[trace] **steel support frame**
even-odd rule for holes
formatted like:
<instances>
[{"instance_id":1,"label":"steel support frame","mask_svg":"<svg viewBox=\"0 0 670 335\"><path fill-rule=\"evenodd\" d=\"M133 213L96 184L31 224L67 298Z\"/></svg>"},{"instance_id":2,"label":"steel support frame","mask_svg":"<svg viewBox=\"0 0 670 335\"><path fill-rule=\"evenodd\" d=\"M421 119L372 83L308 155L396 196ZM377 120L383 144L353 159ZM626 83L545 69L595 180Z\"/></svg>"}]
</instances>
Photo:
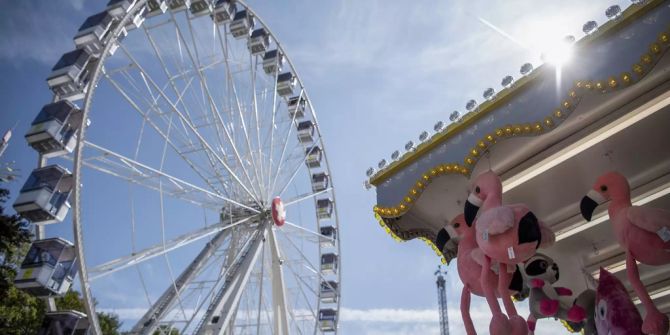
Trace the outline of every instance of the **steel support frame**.
<instances>
[{"instance_id":1,"label":"steel support frame","mask_svg":"<svg viewBox=\"0 0 670 335\"><path fill-rule=\"evenodd\" d=\"M173 286L168 287L162 295L135 325L131 330L131 334L152 334L158 326L159 321L169 312L177 297L200 272L208 260L219 248L230 235L231 230L227 229L219 232L206 244L194 260L184 270L179 276Z\"/></svg>"}]
</instances>

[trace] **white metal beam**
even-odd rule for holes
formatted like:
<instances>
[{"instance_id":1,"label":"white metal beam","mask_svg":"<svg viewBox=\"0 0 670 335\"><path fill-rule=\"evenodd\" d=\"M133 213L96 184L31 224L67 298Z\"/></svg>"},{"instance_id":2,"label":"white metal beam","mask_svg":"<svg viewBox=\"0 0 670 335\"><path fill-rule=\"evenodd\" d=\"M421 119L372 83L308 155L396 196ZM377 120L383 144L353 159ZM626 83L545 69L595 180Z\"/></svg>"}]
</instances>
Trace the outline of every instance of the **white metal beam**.
<instances>
[{"instance_id":1,"label":"white metal beam","mask_svg":"<svg viewBox=\"0 0 670 335\"><path fill-rule=\"evenodd\" d=\"M286 298L285 285L283 273L283 262L273 227L268 227L270 244L272 268L272 294L274 330L274 335L288 335L289 333L288 328L289 324Z\"/></svg>"},{"instance_id":2,"label":"white metal beam","mask_svg":"<svg viewBox=\"0 0 670 335\"><path fill-rule=\"evenodd\" d=\"M196 328L193 334L200 335L222 335L232 322L236 307L246 287L250 275L260 253L263 249L262 246L267 236L267 222L261 222L254 233L253 240L237 261L231 267L227 272L224 285L221 289L214 297L201 322Z\"/></svg>"},{"instance_id":3,"label":"white metal beam","mask_svg":"<svg viewBox=\"0 0 670 335\"><path fill-rule=\"evenodd\" d=\"M164 243L160 243L133 254L116 259L97 266L93 268L89 269L90 280L96 279L120 270L140 263L154 257L162 255L177 248L182 247L203 238L224 230L229 229L257 217L258 216L254 215L240 220L232 224L224 223L215 224L180 236Z\"/></svg>"}]
</instances>

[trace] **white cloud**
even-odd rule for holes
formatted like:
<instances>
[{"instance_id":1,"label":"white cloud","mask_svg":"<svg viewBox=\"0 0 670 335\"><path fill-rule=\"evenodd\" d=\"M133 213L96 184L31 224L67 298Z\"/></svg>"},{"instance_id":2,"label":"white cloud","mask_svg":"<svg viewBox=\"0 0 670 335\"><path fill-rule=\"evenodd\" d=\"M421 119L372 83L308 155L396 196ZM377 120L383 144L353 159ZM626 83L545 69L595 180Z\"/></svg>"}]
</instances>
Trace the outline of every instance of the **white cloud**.
<instances>
[{"instance_id":1,"label":"white cloud","mask_svg":"<svg viewBox=\"0 0 670 335\"><path fill-rule=\"evenodd\" d=\"M19 65L26 61L35 61L50 66L56 63L61 54L75 48L72 39L76 30L76 23L71 22L61 6L45 3L21 2L9 8L5 5L4 12L0 16L0 59Z\"/></svg>"}]
</instances>

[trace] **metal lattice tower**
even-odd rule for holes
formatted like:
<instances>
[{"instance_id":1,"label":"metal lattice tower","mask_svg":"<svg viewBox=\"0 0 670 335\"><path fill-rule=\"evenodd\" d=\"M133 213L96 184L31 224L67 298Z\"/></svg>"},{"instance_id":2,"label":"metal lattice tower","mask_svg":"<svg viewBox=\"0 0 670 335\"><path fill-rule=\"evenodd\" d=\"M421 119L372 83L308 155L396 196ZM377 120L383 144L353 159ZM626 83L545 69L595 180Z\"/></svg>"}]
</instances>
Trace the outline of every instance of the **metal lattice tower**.
<instances>
[{"instance_id":1,"label":"metal lattice tower","mask_svg":"<svg viewBox=\"0 0 670 335\"><path fill-rule=\"evenodd\" d=\"M440 335L448 335L449 333L448 311L447 302L446 289L445 285L446 281L443 275L446 275L446 270L442 272L441 266L438 265L438 270L433 274L437 276L436 285L437 283L437 291L439 308L440 320Z\"/></svg>"}]
</instances>

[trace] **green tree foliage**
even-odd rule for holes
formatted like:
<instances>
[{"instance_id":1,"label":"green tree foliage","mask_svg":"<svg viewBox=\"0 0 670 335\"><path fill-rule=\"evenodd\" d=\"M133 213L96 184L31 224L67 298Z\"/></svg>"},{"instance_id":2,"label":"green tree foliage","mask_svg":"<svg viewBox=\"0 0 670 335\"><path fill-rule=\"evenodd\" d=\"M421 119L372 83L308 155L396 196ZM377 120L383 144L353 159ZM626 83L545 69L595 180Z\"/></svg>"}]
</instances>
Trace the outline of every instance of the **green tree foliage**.
<instances>
[{"instance_id":1,"label":"green tree foliage","mask_svg":"<svg viewBox=\"0 0 670 335\"><path fill-rule=\"evenodd\" d=\"M3 291L0 297L0 334L10 335L29 334L33 334L37 333L42 321L46 308L43 301L28 294L18 289L12 285L7 289Z\"/></svg>"},{"instance_id":2,"label":"green tree foliage","mask_svg":"<svg viewBox=\"0 0 670 335\"><path fill-rule=\"evenodd\" d=\"M27 248L30 244L31 236L30 232L24 228L25 224L18 215L8 215L4 213L4 205L7 200L9 193L6 189L0 189L0 275L0 292L7 290L16 274L16 269Z\"/></svg>"},{"instance_id":3,"label":"green tree foliage","mask_svg":"<svg viewBox=\"0 0 670 335\"><path fill-rule=\"evenodd\" d=\"M120 335L119 330L122 324L119 319L118 315L113 313L97 312L98 317L100 325L103 335Z\"/></svg>"},{"instance_id":4,"label":"green tree foliage","mask_svg":"<svg viewBox=\"0 0 670 335\"><path fill-rule=\"evenodd\" d=\"M180 335L180 333L178 329L167 325L161 325L154 331L153 335Z\"/></svg>"},{"instance_id":5,"label":"green tree foliage","mask_svg":"<svg viewBox=\"0 0 670 335\"><path fill-rule=\"evenodd\" d=\"M31 233L25 228L25 224L18 215L6 215L3 209L9 195L9 191L0 188L0 335L36 334L40 327L47 308L45 302L18 289L14 286L13 281L22 260L30 245L31 239ZM56 298L56 303L58 310L74 310L86 313L80 293L75 290L71 290L62 297ZM120 335L119 330L122 324L115 313L97 312L101 328L104 335Z\"/></svg>"},{"instance_id":6,"label":"green tree foliage","mask_svg":"<svg viewBox=\"0 0 670 335\"><path fill-rule=\"evenodd\" d=\"M16 215L6 215L3 208L10 193L5 189L0 189L0 334L32 334L37 332L44 314L45 308L44 302L14 287L13 281L16 276L18 266L30 243L31 233L25 229L23 221Z\"/></svg>"}]
</instances>

